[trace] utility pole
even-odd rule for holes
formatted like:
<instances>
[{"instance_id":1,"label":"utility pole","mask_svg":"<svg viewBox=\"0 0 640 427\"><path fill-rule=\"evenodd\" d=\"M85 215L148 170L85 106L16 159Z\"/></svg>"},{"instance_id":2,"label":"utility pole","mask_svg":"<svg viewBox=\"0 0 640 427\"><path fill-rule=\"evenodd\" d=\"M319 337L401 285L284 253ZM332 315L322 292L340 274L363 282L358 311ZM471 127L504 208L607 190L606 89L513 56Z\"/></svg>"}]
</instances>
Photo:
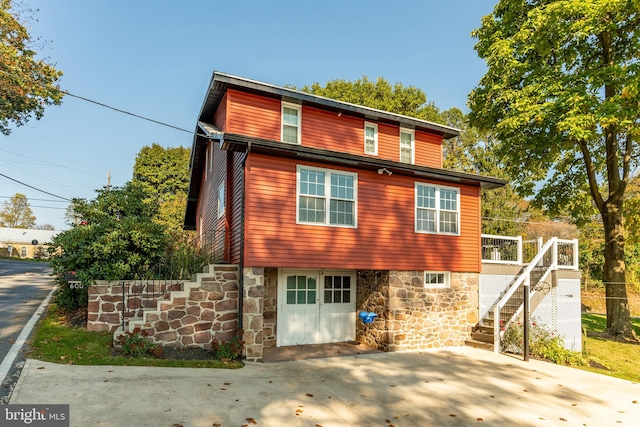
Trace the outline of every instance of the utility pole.
<instances>
[{"instance_id":1,"label":"utility pole","mask_svg":"<svg viewBox=\"0 0 640 427\"><path fill-rule=\"evenodd\" d=\"M108 178L107 187L107 191L110 191L111 183L110 185L111 177L111 171L108 171Z\"/></svg>"}]
</instances>

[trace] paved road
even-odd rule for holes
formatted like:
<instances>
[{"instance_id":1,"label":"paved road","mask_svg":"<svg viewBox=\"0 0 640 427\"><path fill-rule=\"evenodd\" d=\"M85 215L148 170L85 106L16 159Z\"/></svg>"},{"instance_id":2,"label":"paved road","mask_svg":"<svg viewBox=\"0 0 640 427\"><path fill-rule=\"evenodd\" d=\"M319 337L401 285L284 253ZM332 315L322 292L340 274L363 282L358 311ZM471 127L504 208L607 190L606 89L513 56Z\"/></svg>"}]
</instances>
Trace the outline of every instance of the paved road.
<instances>
[{"instance_id":1,"label":"paved road","mask_svg":"<svg viewBox=\"0 0 640 427\"><path fill-rule=\"evenodd\" d=\"M52 270L47 263L40 263L6 260L0 260L0 365L5 360L24 328L45 298L55 286L50 274ZM22 351L16 359L5 378L0 378L0 404L5 401L12 388L15 381L19 375L19 370L24 362Z\"/></svg>"}]
</instances>

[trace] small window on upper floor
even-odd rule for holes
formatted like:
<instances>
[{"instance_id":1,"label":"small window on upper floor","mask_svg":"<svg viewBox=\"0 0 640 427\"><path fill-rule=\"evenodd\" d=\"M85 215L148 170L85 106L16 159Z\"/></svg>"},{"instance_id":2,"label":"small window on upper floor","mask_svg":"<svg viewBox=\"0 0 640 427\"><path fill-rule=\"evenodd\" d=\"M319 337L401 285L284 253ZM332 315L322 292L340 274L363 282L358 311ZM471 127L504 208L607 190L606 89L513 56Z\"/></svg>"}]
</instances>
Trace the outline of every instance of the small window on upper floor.
<instances>
[{"instance_id":1,"label":"small window on upper floor","mask_svg":"<svg viewBox=\"0 0 640 427\"><path fill-rule=\"evenodd\" d=\"M365 122L364 127L364 150L365 154L376 155L378 154L378 128L377 124Z\"/></svg>"},{"instance_id":2,"label":"small window on upper floor","mask_svg":"<svg viewBox=\"0 0 640 427\"><path fill-rule=\"evenodd\" d=\"M204 172L205 180L209 179L208 178L208 175L210 159L210 144L212 143L207 143L205 151L205 163Z\"/></svg>"},{"instance_id":3,"label":"small window on upper floor","mask_svg":"<svg viewBox=\"0 0 640 427\"><path fill-rule=\"evenodd\" d=\"M299 105L282 102L282 112L281 114L282 118L281 141L286 142L300 144L301 138L301 106Z\"/></svg>"},{"instance_id":4,"label":"small window on upper floor","mask_svg":"<svg viewBox=\"0 0 640 427\"><path fill-rule=\"evenodd\" d=\"M415 133L413 130L405 129L400 129L400 161L406 163L414 164L415 160Z\"/></svg>"},{"instance_id":5,"label":"small window on upper floor","mask_svg":"<svg viewBox=\"0 0 640 427\"><path fill-rule=\"evenodd\" d=\"M220 218L224 215L225 209L225 188L226 180L223 179L223 180L220 184L217 190L217 217Z\"/></svg>"}]
</instances>

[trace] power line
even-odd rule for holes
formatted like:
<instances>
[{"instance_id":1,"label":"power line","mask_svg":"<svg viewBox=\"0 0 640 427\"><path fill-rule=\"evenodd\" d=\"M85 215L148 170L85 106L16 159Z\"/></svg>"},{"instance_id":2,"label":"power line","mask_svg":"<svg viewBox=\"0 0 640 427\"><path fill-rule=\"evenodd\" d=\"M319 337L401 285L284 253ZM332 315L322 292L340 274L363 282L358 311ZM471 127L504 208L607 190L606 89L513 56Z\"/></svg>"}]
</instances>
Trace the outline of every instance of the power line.
<instances>
[{"instance_id":1,"label":"power line","mask_svg":"<svg viewBox=\"0 0 640 427\"><path fill-rule=\"evenodd\" d=\"M46 199L30 198L27 200L32 201L40 201L53 202L57 202L61 203L66 201L60 200ZM14 196L0 196L0 198L4 198L9 199L13 197Z\"/></svg>"},{"instance_id":2,"label":"power line","mask_svg":"<svg viewBox=\"0 0 640 427\"><path fill-rule=\"evenodd\" d=\"M100 175L90 172L84 171L66 166L60 165L32 157L21 154L6 150L2 149L0 149L0 151L4 152L29 159L38 161L39 162L43 164L46 164L51 165L57 167L68 169L74 171L96 176L102 177L102 175Z\"/></svg>"},{"instance_id":3,"label":"power line","mask_svg":"<svg viewBox=\"0 0 640 427\"><path fill-rule=\"evenodd\" d=\"M49 195L66 201L71 202L71 200L43 190L37 188L12 178L0 173L0 176L30 188L35 190Z\"/></svg>"},{"instance_id":4,"label":"power line","mask_svg":"<svg viewBox=\"0 0 640 427\"><path fill-rule=\"evenodd\" d=\"M55 90L65 95L79 99L114 111L144 120L190 134L207 138L209 136L196 132L190 131L186 129L153 119L118 108L110 106L110 105L97 101L81 96L73 94L65 90L54 87L50 87L37 81L33 81L34 84L51 89ZM0 73L19 79L24 80L23 77L0 69Z\"/></svg>"}]
</instances>

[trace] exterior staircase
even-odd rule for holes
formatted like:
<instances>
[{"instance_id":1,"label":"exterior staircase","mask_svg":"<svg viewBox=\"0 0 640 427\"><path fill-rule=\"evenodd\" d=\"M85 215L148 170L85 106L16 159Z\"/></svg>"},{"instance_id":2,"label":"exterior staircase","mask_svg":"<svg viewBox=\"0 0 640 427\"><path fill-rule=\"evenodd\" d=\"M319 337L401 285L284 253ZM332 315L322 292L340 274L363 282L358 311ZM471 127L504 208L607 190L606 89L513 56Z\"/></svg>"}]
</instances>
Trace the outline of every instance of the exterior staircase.
<instances>
[{"instance_id":1,"label":"exterior staircase","mask_svg":"<svg viewBox=\"0 0 640 427\"><path fill-rule=\"evenodd\" d=\"M157 344L181 347L192 346L207 347L214 338L222 339L235 334L237 330L238 310L237 296L238 292L238 267L231 265L208 265L203 268L203 273L194 274L190 281L180 283L179 289L167 291L158 298L146 304L124 323L124 330L121 325L113 333L114 345L118 346L121 341L126 335L139 331Z\"/></svg>"},{"instance_id":2,"label":"exterior staircase","mask_svg":"<svg viewBox=\"0 0 640 427\"><path fill-rule=\"evenodd\" d=\"M529 306L530 312L534 312L551 288L553 284L550 284L551 272L557 268L557 244L555 238L551 238L541 249L531 262L523 267L500 297L494 308L485 315L471 333L471 339L464 342L468 346L500 352L499 344L501 337L496 337L496 333L500 333L511 322L523 319L523 315L525 288L525 282L529 283ZM500 325L496 326L496 311L499 316Z\"/></svg>"}]
</instances>

